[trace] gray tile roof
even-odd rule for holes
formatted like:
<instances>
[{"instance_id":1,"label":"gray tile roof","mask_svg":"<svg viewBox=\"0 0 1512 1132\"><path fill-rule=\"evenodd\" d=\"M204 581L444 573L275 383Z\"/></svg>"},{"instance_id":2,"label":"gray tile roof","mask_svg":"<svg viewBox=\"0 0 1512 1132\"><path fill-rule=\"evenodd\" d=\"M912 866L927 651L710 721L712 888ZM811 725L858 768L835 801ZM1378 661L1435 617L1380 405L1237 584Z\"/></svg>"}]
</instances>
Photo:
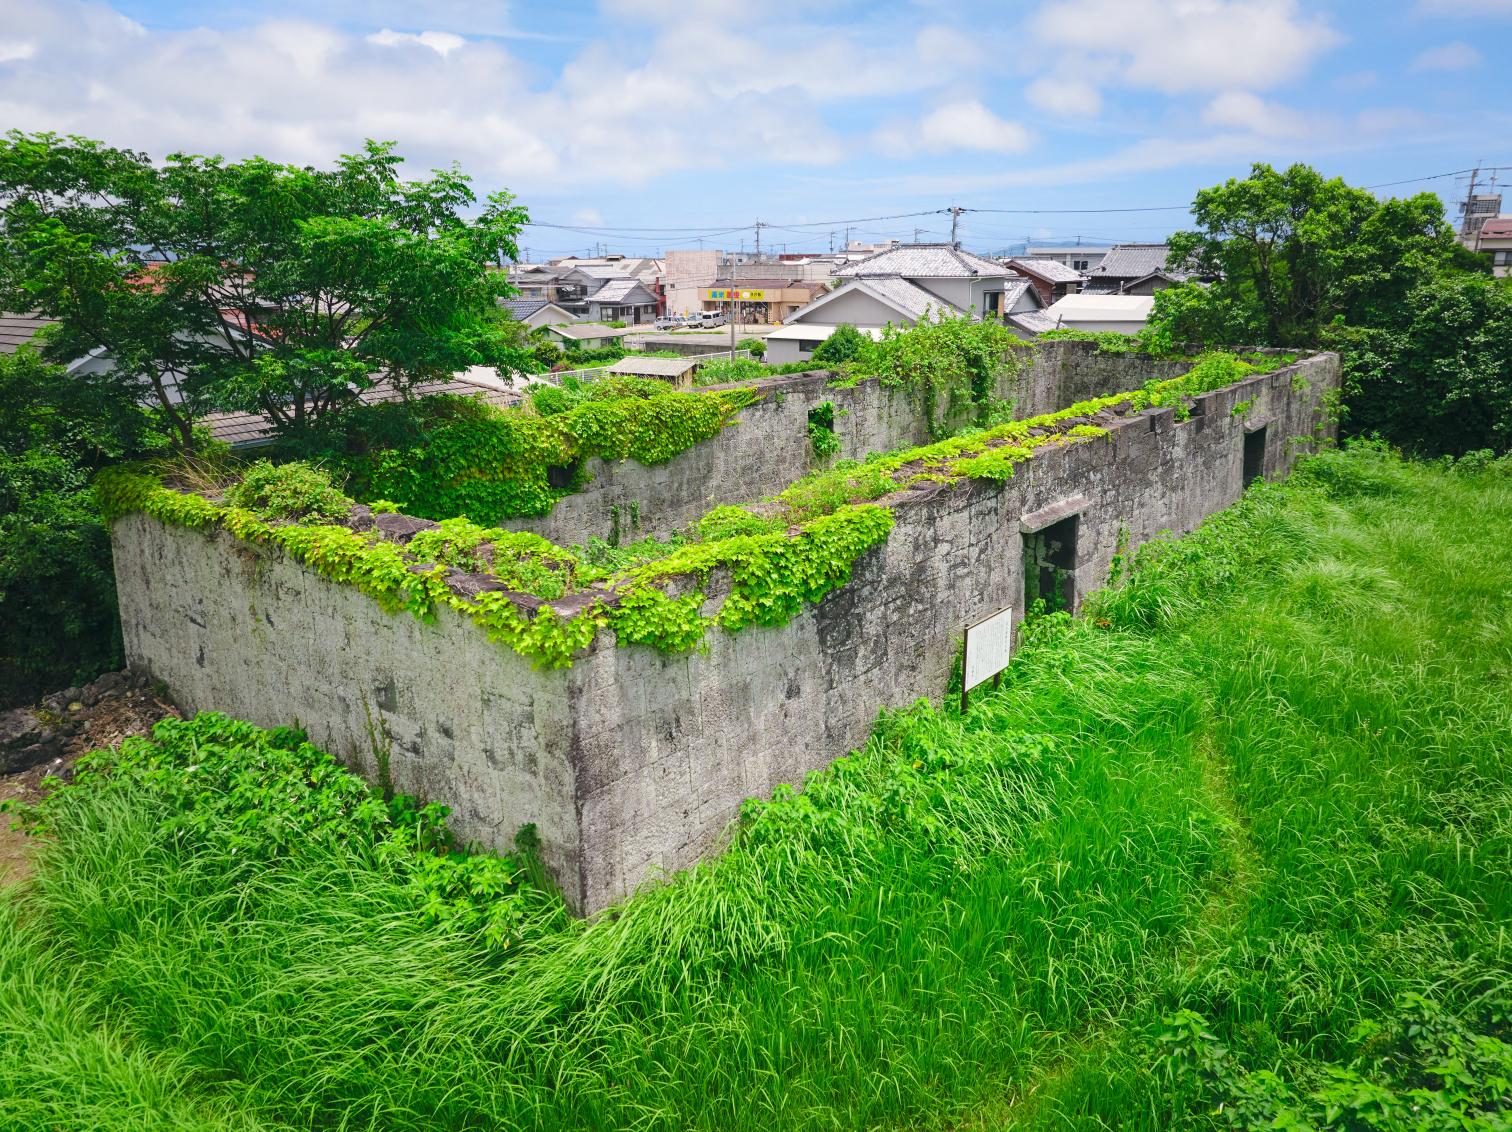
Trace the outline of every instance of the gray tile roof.
<instances>
[{"instance_id":1,"label":"gray tile roof","mask_svg":"<svg viewBox=\"0 0 1512 1132\"><path fill-rule=\"evenodd\" d=\"M994 277L1007 274L1007 269L1001 264L945 244L922 244L903 246L874 254L839 269L835 274L843 278L863 278L877 276L900 276L910 278L967 278L979 276Z\"/></svg>"},{"instance_id":2,"label":"gray tile roof","mask_svg":"<svg viewBox=\"0 0 1512 1132\"><path fill-rule=\"evenodd\" d=\"M1032 334L1039 334L1056 328L1059 324L1057 319L1042 310L1027 311L1012 313L1006 316L1006 321Z\"/></svg>"},{"instance_id":3,"label":"gray tile roof","mask_svg":"<svg viewBox=\"0 0 1512 1132\"><path fill-rule=\"evenodd\" d=\"M927 311L934 309L949 313L960 313L958 308L907 279L893 276L863 278L855 281L862 287L906 314L911 319L916 320L924 316Z\"/></svg>"},{"instance_id":4,"label":"gray tile roof","mask_svg":"<svg viewBox=\"0 0 1512 1132\"><path fill-rule=\"evenodd\" d=\"M274 436L268 419L261 414L242 412L220 412L206 415L202 421L216 439L235 447L253 446L270 442ZM419 386L411 392L411 396L429 396L446 394L478 396L497 407L518 404L522 398L520 394L502 392L463 380L452 380ZM358 399L361 404L374 404L399 400L403 396L391 386L381 386L361 392Z\"/></svg>"},{"instance_id":5,"label":"gray tile roof","mask_svg":"<svg viewBox=\"0 0 1512 1132\"><path fill-rule=\"evenodd\" d=\"M1089 279L1093 282L1109 278L1129 280L1145 277L1155 272L1164 270L1169 250L1166 244L1127 244L1115 245L1099 264L1089 272ZM1176 278L1181 273L1170 273Z\"/></svg>"},{"instance_id":6,"label":"gray tile roof","mask_svg":"<svg viewBox=\"0 0 1512 1132\"><path fill-rule=\"evenodd\" d=\"M0 353L14 353L18 347L31 341L36 332L46 326L51 325L56 321L36 314L0 313Z\"/></svg>"},{"instance_id":7,"label":"gray tile roof","mask_svg":"<svg viewBox=\"0 0 1512 1132\"><path fill-rule=\"evenodd\" d=\"M587 265L585 266L573 266L568 269L570 273L578 273L591 278L608 280L629 278L626 273L616 267L600 265Z\"/></svg>"},{"instance_id":8,"label":"gray tile roof","mask_svg":"<svg viewBox=\"0 0 1512 1132\"><path fill-rule=\"evenodd\" d=\"M522 320L549 305L549 301L545 299L508 299L501 300L499 305L517 320Z\"/></svg>"},{"instance_id":9,"label":"gray tile roof","mask_svg":"<svg viewBox=\"0 0 1512 1132\"><path fill-rule=\"evenodd\" d=\"M1026 271L1053 283L1066 283L1077 282L1083 278L1083 274L1057 260L1044 258L1016 257L1008 260L1008 266Z\"/></svg>"},{"instance_id":10,"label":"gray tile roof","mask_svg":"<svg viewBox=\"0 0 1512 1132\"><path fill-rule=\"evenodd\" d=\"M567 325L550 327L550 333L574 340L583 340L622 337L635 332L629 328L619 328L596 324L573 323Z\"/></svg>"},{"instance_id":11,"label":"gray tile roof","mask_svg":"<svg viewBox=\"0 0 1512 1132\"><path fill-rule=\"evenodd\" d=\"M1033 287L1030 279L1009 277L1005 280L1002 309L1006 311L1012 308L1023 296L1028 291Z\"/></svg>"},{"instance_id":12,"label":"gray tile roof","mask_svg":"<svg viewBox=\"0 0 1512 1132\"><path fill-rule=\"evenodd\" d=\"M645 298L636 300L641 303L655 302L655 297L637 280L629 278L615 278L604 283L600 288L589 295L588 300L595 303L625 303L638 293Z\"/></svg>"}]
</instances>

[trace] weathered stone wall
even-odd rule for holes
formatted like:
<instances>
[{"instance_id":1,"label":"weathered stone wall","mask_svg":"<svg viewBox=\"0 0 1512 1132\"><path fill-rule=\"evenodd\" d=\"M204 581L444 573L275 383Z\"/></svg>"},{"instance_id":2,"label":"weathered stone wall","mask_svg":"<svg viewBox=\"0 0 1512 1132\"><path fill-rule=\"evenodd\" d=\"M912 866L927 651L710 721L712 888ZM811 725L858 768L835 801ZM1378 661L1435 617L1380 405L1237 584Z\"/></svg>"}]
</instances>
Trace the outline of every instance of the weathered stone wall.
<instances>
[{"instance_id":1,"label":"weathered stone wall","mask_svg":"<svg viewBox=\"0 0 1512 1132\"><path fill-rule=\"evenodd\" d=\"M1118 422L1106 439L1040 450L1007 483L926 484L892 502L897 523L887 542L861 559L851 583L782 627L711 634L709 651L672 658L645 648L623 649L602 635L571 670L583 859L599 863L584 879L587 907L602 907L656 872L684 867L716 843L746 797L765 795L864 743L880 709L943 693L966 624L1011 605L1017 622L1024 612L1023 519L1068 501L1080 518L1074 574L1078 596L1104 585L1124 531L1132 547L1163 530L1187 531L1241 495L1243 442L1247 429L1266 425L1266 474L1281 476L1296 458L1287 438L1314 435L1321 397L1338 383L1337 357L1329 355L1198 398L1190 420L1178 423L1173 409L1152 410ZM1291 388L1298 371L1309 379L1305 391ZM1233 406L1254 399L1247 414L1234 416Z\"/></svg>"},{"instance_id":2,"label":"weathered stone wall","mask_svg":"<svg viewBox=\"0 0 1512 1132\"><path fill-rule=\"evenodd\" d=\"M331 583L282 555L257 549L224 532L205 534L131 514L113 525L114 555L127 660L166 682L182 710L216 710L268 727L299 724L316 743L376 782L387 772L396 789L451 805L453 828L463 837L505 849L525 822L538 825L548 863L573 902L579 901L575 775L569 759L572 711L563 674L537 672L521 656L488 641L478 627L447 607L429 624L406 614L389 615L354 587Z\"/></svg>"},{"instance_id":3,"label":"weathered stone wall","mask_svg":"<svg viewBox=\"0 0 1512 1132\"><path fill-rule=\"evenodd\" d=\"M1023 533L1050 514L1080 516L1073 575L1079 595L1103 583L1122 533L1134 545L1164 529L1184 531L1240 496L1246 434L1264 427L1266 475L1283 475L1294 459L1289 439L1332 429L1321 409L1338 383L1337 356L1325 354L1198 398L1190 419L1179 423L1169 408L1117 420L1105 439L1043 448L1007 482L928 483L888 498L898 521L886 543L859 559L852 582L780 628L710 633L707 651L672 657L644 647L621 648L603 632L567 671L538 672L448 610L433 624L382 612L371 600L263 549L130 517L115 524L116 563L128 658L165 680L186 708L222 710L266 725L300 722L317 742L374 776L384 749L395 786L453 805L460 834L503 848L525 821L537 824L550 865L572 903L587 912L603 907L660 871L682 867L716 844L744 799L801 778L864 741L879 708L942 694L964 625L1006 606L1024 612Z\"/></svg>"},{"instance_id":4,"label":"weathered stone wall","mask_svg":"<svg viewBox=\"0 0 1512 1132\"><path fill-rule=\"evenodd\" d=\"M854 458L930 442L923 414L910 395L869 380L848 388L831 388L832 372L818 370L753 382L766 396L746 409L720 434L657 466L589 458L585 488L558 501L549 516L506 521L505 527L535 532L561 545L585 544L590 538L627 541L649 536L663 538L702 516L714 505L755 501L778 492L817 466L807 431L809 411L824 401L835 403L839 458ZM1023 418L1051 412L1083 400L1138 388L1150 380L1177 376L1192 367L1189 360L1157 361L1140 354L1104 355L1088 342L1054 341L1042 343L1020 374L997 391L1000 397L1013 399L1015 417Z\"/></svg>"}]
</instances>

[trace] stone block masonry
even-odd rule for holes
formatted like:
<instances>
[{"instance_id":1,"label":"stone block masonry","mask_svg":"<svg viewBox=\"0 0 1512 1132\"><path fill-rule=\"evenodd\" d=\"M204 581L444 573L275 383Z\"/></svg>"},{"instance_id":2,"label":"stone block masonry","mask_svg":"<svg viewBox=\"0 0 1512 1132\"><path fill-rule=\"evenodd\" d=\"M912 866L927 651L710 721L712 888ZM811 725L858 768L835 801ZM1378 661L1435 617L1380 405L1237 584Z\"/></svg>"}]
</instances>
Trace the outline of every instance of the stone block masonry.
<instances>
[{"instance_id":1,"label":"stone block masonry","mask_svg":"<svg viewBox=\"0 0 1512 1132\"><path fill-rule=\"evenodd\" d=\"M546 517L504 521L503 527L536 533L560 545L586 544L591 538L627 542L646 537L664 538L704 515L713 505L747 503L778 492L816 466L808 431L808 412L825 401L835 404L834 425L841 459L925 444L931 440L920 408L906 392L881 386L874 378L847 388L831 388L832 372L816 371L770 378L753 383L765 397L741 411L735 424L662 464L647 467L632 460L609 462L593 456L586 463L587 482L582 489L559 500ZM1178 376L1192 367L1191 359L1154 360L1139 354L1102 354L1093 342L1052 341L1039 344L1023 370L996 392L1013 402L1013 415L1023 420L1085 400L1138 388L1148 381Z\"/></svg>"},{"instance_id":2,"label":"stone block masonry","mask_svg":"<svg viewBox=\"0 0 1512 1132\"><path fill-rule=\"evenodd\" d=\"M779 628L711 629L705 651L672 656L600 633L567 670L538 671L447 608L431 623L383 612L358 590L330 582L270 549L165 525L139 514L118 520L114 534L126 650L131 662L166 681L184 708L220 710L267 726L299 722L317 742L373 777L453 807L459 834L505 849L522 823L537 825L547 862L574 908L599 911L660 873L684 867L718 845L743 800L802 777L865 742L879 709L943 694L965 625L1002 608L1025 609L1025 537L1058 530L1071 603L1103 583L1122 538L1134 546L1163 530L1185 531L1239 497L1247 475L1283 476L1299 448L1289 441L1333 433L1326 409L1340 382L1336 355L1321 354L1197 398L1186 420L1167 407L1115 418L1102 438L1040 448L1006 481L925 482L882 499L897 519L889 539L858 560L851 582Z\"/></svg>"}]
</instances>

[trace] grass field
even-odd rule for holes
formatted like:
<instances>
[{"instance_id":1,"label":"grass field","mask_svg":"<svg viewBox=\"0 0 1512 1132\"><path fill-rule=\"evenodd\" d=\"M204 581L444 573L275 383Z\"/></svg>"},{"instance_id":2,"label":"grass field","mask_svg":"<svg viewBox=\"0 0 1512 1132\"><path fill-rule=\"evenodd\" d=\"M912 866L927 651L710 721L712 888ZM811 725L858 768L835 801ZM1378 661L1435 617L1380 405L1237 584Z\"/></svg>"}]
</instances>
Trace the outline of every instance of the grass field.
<instances>
[{"instance_id":1,"label":"grass field","mask_svg":"<svg viewBox=\"0 0 1512 1132\"><path fill-rule=\"evenodd\" d=\"M155 780L72 787L56 796L37 878L0 899L0 1127L26 1129L532 1128L754 1129L1171 1127L1506 1128L1512 1101L1512 785L1512 473L1410 465L1375 449L1315 457L1287 485L1261 485L1194 535L1152 548L1078 620L1041 619L997 692L975 696L969 716L923 706L885 716L868 746L812 779L803 793L752 805L728 853L584 926L538 901L508 951L421 915L393 860L357 839L314 841L248 869L227 826L181 827Z\"/></svg>"}]
</instances>

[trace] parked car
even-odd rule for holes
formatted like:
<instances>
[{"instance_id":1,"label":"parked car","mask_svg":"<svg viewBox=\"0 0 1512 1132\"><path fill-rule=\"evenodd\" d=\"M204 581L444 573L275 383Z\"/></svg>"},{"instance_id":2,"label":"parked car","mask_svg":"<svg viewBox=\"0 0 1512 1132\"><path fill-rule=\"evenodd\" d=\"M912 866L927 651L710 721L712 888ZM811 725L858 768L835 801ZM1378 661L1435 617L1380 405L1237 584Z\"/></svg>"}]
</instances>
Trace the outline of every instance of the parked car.
<instances>
[{"instance_id":1,"label":"parked car","mask_svg":"<svg viewBox=\"0 0 1512 1132\"><path fill-rule=\"evenodd\" d=\"M657 330L673 330L682 327L685 323L686 316L673 314L670 313L657 318L654 325Z\"/></svg>"},{"instance_id":2,"label":"parked car","mask_svg":"<svg viewBox=\"0 0 1512 1132\"><path fill-rule=\"evenodd\" d=\"M698 312L698 320L695 326L706 329L725 326L728 322L728 314L722 310Z\"/></svg>"}]
</instances>

